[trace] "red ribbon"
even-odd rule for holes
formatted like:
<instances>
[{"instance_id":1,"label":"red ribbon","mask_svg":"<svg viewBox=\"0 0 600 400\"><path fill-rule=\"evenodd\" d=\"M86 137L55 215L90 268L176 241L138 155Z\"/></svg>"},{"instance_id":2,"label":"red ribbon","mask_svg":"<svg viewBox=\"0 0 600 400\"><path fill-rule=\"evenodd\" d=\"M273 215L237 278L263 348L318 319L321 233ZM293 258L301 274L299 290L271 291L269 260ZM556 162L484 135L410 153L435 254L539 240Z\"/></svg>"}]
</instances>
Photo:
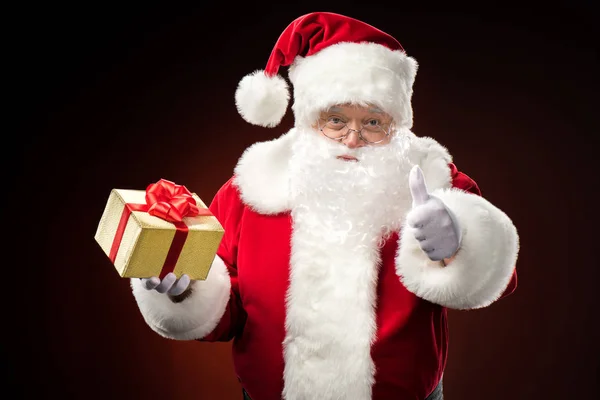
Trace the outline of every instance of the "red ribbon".
<instances>
[{"instance_id":1,"label":"red ribbon","mask_svg":"<svg viewBox=\"0 0 600 400\"><path fill-rule=\"evenodd\" d=\"M202 216L213 216L210 210L198 207L191 193L185 186L176 184L163 178L156 183L150 184L146 189L145 204L126 203L121 216L108 258L114 263L120 246L127 223L132 211L148 212L149 214L170 222L175 225L176 231L159 276L161 280L169 273L173 271L180 255L188 234L189 229L183 221L183 217Z\"/></svg>"}]
</instances>

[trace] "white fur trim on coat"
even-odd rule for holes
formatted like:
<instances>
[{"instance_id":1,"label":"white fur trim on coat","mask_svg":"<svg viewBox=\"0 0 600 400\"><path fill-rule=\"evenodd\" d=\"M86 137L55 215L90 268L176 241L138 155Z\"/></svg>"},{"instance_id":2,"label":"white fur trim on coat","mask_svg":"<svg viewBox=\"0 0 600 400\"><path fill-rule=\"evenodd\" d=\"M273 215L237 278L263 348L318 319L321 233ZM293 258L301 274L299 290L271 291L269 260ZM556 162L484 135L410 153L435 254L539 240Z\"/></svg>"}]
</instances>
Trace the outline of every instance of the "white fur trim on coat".
<instances>
[{"instance_id":1,"label":"white fur trim on coat","mask_svg":"<svg viewBox=\"0 0 600 400\"><path fill-rule=\"evenodd\" d=\"M502 211L480 196L457 189L434 190L432 194L441 199L450 210L454 212L462 233L462 243L453 261L444 267L438 262L431 261L419 246L418 242L408 229L402 230L396 263L397 272L406 288L418 296L432 302L454 309L472 309L486 307L501 296L511 279L515 265L519 248L519 238L515 227L509 217Z\"/></svg>"},{"instance_id":2,"label":"white fur trim on coat","mask_svg":"<svg viewBox=\"0 0 600 400\"><path fill-rule=\"evenodd\" d=\"M289 161L292 156L292 144L299 132L293 127L289 132L273 140L254 143L246 149L240 158L234 170L234 184L238 187L242 201L257 212L267 215L273 215L291 210L291 201ZM418 137L409 131L405 131L410 138L411 145L408 157L412 163L420 165L430 190L441 188L449 188L452 182L448 165L453 159L446 148L430 137Z\"/></svg>"},{"instance_id":3,"label":"white fur trim on coat","mask_svg":"<svg viewBox=\"0 0 600 400\"><path fill-rule=\"evenodd\" d=\"M192 281L193 289L192 294L181 303L173 303L166 294L159 293L155 290L148 290L143 287L140 279L131 279L131 287L139 308L144 319L151 329L164 337L179 340L193 340L202 338L211 332L217 325L224 313L230 297L231 282L227 268L218 255L214 260L206 280L202 281Z\"/></svg>"},{"instance_id":4,"label":"white fur trim on coat","mask_svg":"<svg viewBox=\"0 0 600 400\"><path fill-rule=\"evenodd\" d=\"M289 161L292 156L292 144L297 132L294 128L287 133L270 141L255 143L246 149L240 158L234 170L234 184L239 188L242 201L259 213L270 215L279 213L289 210L290 206Z\"/></svg>"},{"instance_id":5,"label":"white fur trim on coat","mask_svg":"<svg viewBox=\"0 0 600 400\"><path fill-rule=\"evenodd\" d=\"M452 185L452 178L450 172L449 164L453 161L452 157L447 149L434 139L430 137L418 137L411 133L409 135L411 142L410 149L408 153L409 159L413 165L419 165L426 180L428 189L431 190L443 188L450 188Z\"/></svg>"}]
</instances>

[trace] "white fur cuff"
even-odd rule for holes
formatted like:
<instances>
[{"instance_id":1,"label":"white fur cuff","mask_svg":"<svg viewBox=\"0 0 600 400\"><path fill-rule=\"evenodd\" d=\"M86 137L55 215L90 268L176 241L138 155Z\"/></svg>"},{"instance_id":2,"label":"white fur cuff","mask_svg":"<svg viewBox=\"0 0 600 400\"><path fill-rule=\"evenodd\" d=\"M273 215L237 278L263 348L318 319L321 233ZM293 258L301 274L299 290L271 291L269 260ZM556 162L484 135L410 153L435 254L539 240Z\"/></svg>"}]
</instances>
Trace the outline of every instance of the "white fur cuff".
<instances>
[{"instance_id":1,"label":"white fur cuff","mask_svg":"<svg viewBox=\"0 0 600 400\"><path fill-rule=\"evenodd\" d=\"M396 262L396 271L407 289L423 299L454 309L474 309L488 306L501 296L511 279L519 250L519 238L515 227L507 215L482 197L456 189L440 189L431 193L440 198L455 215L462 231L462 244L453 261L444 267L438 262L431 261L419 246L418 242L408 229L402 231Z\"/></svg>"},{"instance_id":2,"label":"white fur cuff","mask_svg":"<svg viewBox=\"0 0 600 400\"><path fill-rule=\"evenodd\" d=\"M192 294L181 303L173 303L166 294L159 293L155 290L148 290L143 287L140 279L131 279L131 287L139 308L147 324L160 335L167 338L179 340L190 340L201 339L212 331L217 325L224 313L230 297L231 282L227 268L221 258L216 255L206 281L192 281L193 289Z\"/></svg>"}]
</instances>

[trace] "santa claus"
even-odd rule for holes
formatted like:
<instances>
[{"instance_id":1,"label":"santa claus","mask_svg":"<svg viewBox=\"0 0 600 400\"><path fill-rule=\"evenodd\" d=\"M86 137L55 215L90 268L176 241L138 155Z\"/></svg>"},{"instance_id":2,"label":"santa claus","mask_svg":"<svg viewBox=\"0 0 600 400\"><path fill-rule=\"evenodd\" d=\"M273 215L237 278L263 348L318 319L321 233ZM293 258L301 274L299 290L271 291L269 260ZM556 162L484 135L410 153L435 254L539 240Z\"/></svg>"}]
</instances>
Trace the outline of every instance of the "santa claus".
<instances>
[{"instance_id":1,"label":"santa claus","mask_svg":"<svg viewBox=\"0 0 600 400\"><path fill-rule=\"evenodd\" d=\"M190 281L187 276L131 280L133 294L148 325L161 336L179 340L232 341L235 370L247 397L256 400L317 400L340 399L363 400L442 399L442 380L447 354L447 310L483 308L515 290L518 234L509 216L481 196L477 184L457 168L446 148L431 138L416 136L411 130L413 118L411 100L417 64L393 37L363 22L333 13L310 13L295 20L282 32L264 70L253 72L240 81L235 97L239 112L247 122L268 127L279 125L290 100L286 80L277 74L280 66L289 66L289 79L293 86L294 128L276 139L251 145L241 156L231 179L218 190L209 208L224 226L225 234L206 281Z\"/></svg>"}]
</instances>

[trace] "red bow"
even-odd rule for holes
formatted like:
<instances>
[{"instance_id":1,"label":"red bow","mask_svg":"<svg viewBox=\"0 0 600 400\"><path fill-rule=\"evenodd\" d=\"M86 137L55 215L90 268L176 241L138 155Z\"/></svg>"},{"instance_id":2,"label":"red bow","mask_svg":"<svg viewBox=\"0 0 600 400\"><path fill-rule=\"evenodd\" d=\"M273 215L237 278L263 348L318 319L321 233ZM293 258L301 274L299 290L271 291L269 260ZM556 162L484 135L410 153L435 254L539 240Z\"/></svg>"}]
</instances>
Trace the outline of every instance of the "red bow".
<instances>
[{"instance_id":1,"label":"red bow","mask_svg":"<svg viewBox=\"0 0 600 400\"><path fill-rule=\"evenodd\" d=\"M170 181L161 178L157 183L149 184L146 190L146 202L149 207L148 212L149 214L171 222L181 222L183 217L200 215L200 211L191 193L185 186L176 184Z\"/></svg>"}]
</instances>

